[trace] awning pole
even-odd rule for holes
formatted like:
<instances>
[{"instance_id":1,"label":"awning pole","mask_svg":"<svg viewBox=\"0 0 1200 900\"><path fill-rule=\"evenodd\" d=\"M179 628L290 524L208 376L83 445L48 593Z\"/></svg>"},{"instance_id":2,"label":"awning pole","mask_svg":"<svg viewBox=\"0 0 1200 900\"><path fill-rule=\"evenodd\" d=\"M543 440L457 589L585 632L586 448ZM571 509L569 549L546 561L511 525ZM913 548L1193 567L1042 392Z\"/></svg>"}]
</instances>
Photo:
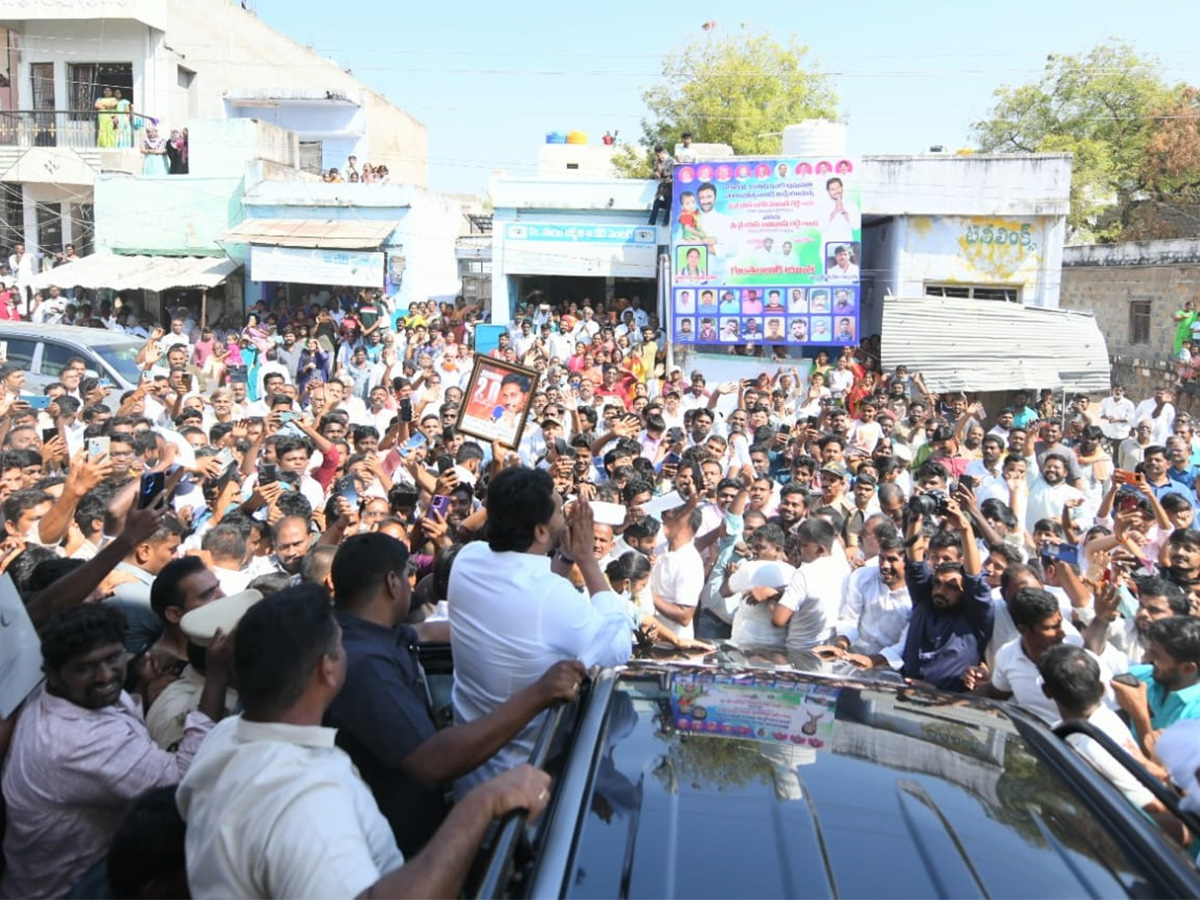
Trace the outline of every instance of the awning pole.
<instances>
[{"instance_id":1,"label":"awning pole","mask_svg":"<svg viewBox=\"0 0 1200 900\"><path fill-rule=\"evenodd\" d=\"M207 327L206 315L207 317L207 289L202 290L202 298L200 318L200 325L201 331Z\"/></svg>"}]
</instances>

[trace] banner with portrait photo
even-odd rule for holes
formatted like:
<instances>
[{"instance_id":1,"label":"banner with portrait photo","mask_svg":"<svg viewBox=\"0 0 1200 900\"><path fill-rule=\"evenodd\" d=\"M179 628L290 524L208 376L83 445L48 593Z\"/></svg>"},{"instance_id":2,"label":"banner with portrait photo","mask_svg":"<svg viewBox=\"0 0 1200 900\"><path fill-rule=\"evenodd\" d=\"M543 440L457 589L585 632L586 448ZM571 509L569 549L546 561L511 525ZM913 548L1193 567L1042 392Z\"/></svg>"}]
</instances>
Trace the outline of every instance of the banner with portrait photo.
<instances>
[{"instance_id":1,"label":"banner with portrait photo","mask_svg":"<svg viewBox=\"0 0 1200 900\"><path fill-rule=\"evenodd\" d=\"M458 431L489 441L498 441L504 446L514 450L518 447L532 401L539 374L536 370L520 367L492 357L476 355L456 427Z\"/></svg>"},{"instance_id":2,"label":"banner with portrait photo","mask_svg":"<svg viewBox=\"0 0 1200 900\"><path fill-rule=\"evenodd\" d=\"M858 344L860 336L861 291L860 284L862 222L858 158L780 158L738 159L677 165L674 170L671 228L671 302L668 316L673 341L694 344L748 343L832 345Z\"/></svg>"}]
</instances>

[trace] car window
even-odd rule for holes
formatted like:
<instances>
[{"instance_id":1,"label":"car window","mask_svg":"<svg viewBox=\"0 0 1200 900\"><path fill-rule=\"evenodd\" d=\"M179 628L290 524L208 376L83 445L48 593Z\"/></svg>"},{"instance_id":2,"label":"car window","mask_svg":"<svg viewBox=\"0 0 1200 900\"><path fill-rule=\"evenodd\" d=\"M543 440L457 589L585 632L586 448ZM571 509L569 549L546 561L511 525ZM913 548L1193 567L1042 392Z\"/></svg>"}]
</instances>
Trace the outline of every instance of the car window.
<instances>
[{"instance_id":1,"label":"car window","mask_svg":"<svg viewBox=\"0 0 1200 900\"><path fill-rule=\"evenodd\" d=\"M41 373L57 378L67 364L70 359L77 357L87 360L88 368L95 368L95 363L87 359L87 355L80 353L77 349L63 345L46 341L44 344L41 365Z\"/></svg>"},{"instance_id":2,"label":"car window","mask_svg":"<svg viewBox=\"0 0 1200 900\"><path fill-rule=\"evenodd\" d=\"M141 370L137 362L137 358L141 345L134 343L128 344L102 344L92 348L104 361L128 383L137 385L141 377Z\"/></svg>"},{"instance_id":3,"label":"car window","mask_svg":"<svg viewBox=\"0 0 1200 900\"><path fill-rule=\"evenodd\" d=\"M27 371L31 369L34 352L37 342L33 340L14 338L1 339L7 341L7 353L6 362L21 366Z\"/></svg>"}]
</instances>

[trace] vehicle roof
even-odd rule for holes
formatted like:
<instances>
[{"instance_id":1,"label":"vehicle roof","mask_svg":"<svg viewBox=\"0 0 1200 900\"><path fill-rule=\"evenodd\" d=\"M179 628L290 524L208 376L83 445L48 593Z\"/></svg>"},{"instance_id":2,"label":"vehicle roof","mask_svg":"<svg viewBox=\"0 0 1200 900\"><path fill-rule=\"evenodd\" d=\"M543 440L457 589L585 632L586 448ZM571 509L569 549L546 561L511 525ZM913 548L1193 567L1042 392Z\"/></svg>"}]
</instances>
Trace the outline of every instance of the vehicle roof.
<instances>
[{"instance_id":1,"label":"vehicle roof","mask_svg":"<svg viewBox=\"0 0 1200 900\"><path fill-rule=\"evenodd\" d=\"M900 685L828 679L784 671L758 671L637 663L615 677L590 763L592 772L561 890L569 897L900 896L1116 896L1160 894L1117 835L1122 831L1093 799L1098 788L1131 814L1133 809L1068 752L1069 769L1049 761L1028 733L1031 726L1055 742L1051 733L992 703ZM1081 792L1069 767L1077 767L1095 785Z\"/></svg>"},{"instance_id":2,"label":"vehicle roof","mask_svg":"<svg viewBox=\"0 0 1200 900\"><path fill-rule=\"evenodd\" d=\"M6 334L35 338L52 338L82 346L113 345L143 345L146 341L132 336L104 329L67 325L47 325L24 322L7 321L0 323L0 337Z\"/></svg>"}]
</instances>

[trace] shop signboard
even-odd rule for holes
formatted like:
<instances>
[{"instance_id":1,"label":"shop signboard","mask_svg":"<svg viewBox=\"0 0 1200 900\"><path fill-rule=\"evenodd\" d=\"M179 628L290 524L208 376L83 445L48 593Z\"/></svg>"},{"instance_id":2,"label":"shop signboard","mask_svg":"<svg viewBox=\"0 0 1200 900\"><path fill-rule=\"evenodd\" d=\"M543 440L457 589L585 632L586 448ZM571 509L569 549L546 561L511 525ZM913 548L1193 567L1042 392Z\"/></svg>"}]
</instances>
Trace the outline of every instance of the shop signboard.
<instances>
[{"instance_id":1,"label":"shop signboard","mask_svg":"<svg viewBox=\"0 0 1200 900\"><path fill-rule=\"evenodd\" d=\"M319 285L324 284L384 288L385 254L380 251L357 251L252 245L250 249L250 277L257 282L278 282Z\"/></svg>"},{"instance_id":2,"label":"shop signboard","mask_svg":"<svg viewBox=\"0 0 1200 900\"><path fill-rule=\"evenodd\" d=\"M575 276L604 276L636 278L655 278L657 263L657 231L653 226L617 223L581 222L507 222L503 229L505 270L512 273Z\"/></svg>"},{"instance_id":3,"label":"shop signboard","mask_svg":"<svg viewBox=\"0 0 1200 900\"><path fill-rule=\"evenodd\" d=\"M671 227L671 333L675 342L699 344L857 345L860 331L861 212L858 159L775 157L758 159L743 158L675 166Z\"/></svg>"}]
</instances>

